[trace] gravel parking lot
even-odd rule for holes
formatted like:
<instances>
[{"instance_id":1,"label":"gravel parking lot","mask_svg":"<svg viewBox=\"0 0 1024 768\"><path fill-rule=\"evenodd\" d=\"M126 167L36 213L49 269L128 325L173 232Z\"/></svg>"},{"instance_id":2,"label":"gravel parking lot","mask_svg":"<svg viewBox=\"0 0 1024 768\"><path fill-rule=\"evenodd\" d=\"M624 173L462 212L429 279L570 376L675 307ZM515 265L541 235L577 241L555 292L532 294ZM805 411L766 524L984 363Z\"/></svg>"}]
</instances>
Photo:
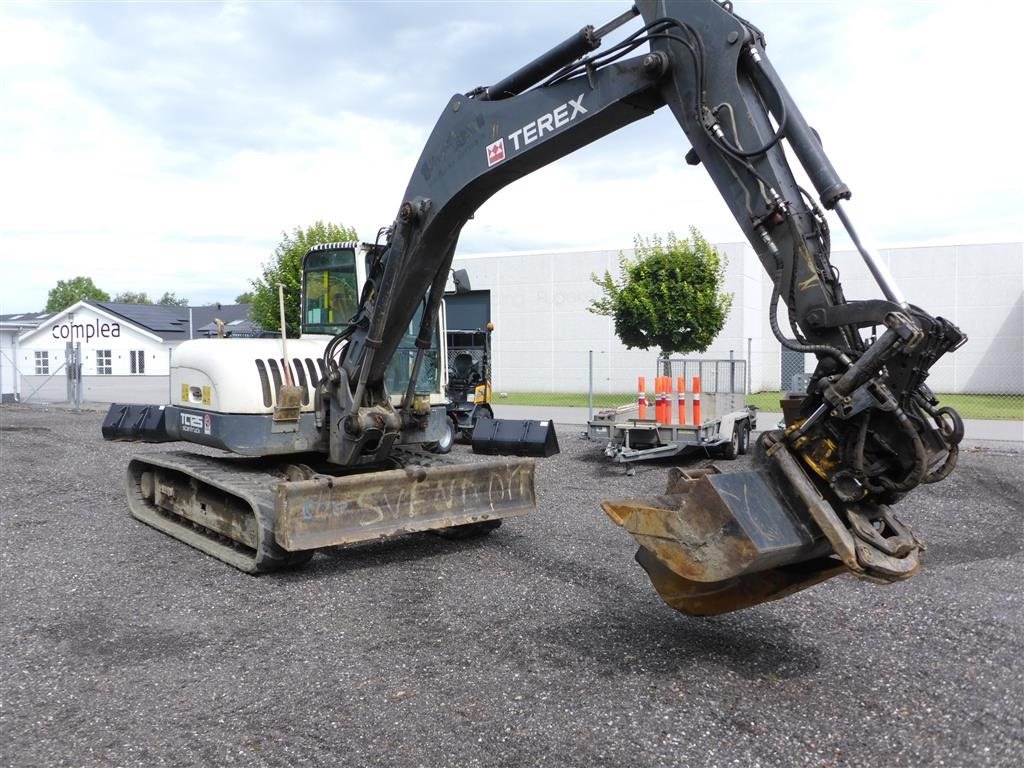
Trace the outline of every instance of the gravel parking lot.
<instances>
[{"instance_id":1,"label":"gravel parking lot","mask_svg":"<svg viewBox=\"0 0 1024 768\"><path fill-rule=\"evenodd\" d=\"M917 491L900 512L930 546L922 573L908 583L882 588L842 577L780 602L712 619L687 618L664 606L633 559L633 540L609 521L598 507L601 498L656 493L663 489L666 465L643 464L631 478L571 429L560 430L561 455L538 463L538 513L508 522L488 538L462 543L421 536L318 554L302 572L250 578L129 518L121 478L130 454L160 447L104 443L99 434L102 413L5 405L0 410L0 521L2 537L0 763L11 766L101 765L392 766L1020 766L1024 745L1022 456L1016 452L967 451L951 480Z\"/></svg>"}]
</instances>

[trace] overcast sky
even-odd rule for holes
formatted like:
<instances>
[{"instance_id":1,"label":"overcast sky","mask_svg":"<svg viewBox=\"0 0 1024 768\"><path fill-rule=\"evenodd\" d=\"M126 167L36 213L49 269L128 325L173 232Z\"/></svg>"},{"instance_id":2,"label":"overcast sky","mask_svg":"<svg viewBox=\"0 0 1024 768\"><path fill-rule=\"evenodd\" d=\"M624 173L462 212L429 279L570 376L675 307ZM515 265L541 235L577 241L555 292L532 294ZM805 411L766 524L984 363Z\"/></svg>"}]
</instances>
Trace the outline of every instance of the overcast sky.
<instances>
[{"instance_id":1,"label":"overcast sky","mask_svg":"<svg viewBox=\"0 0 1024 768\"><path fill-rule=\"evenodd\" d=\"M55 281L86 274L107 292L144 291L154 298L169 290L196 303L228 302L246 289L285 231L321 218L353 226L364 240L393 220L422 145L451 94L494 82L588 23L598 26L630 7L628 0L609 3L240 3L0 4L0 313L41 310ZM1024 237L1019 35L1024 15L1012 2L735 2L736 10L766 32L769 56L855 196L848 209L866 237L879 248L912 244L1018 241ZM689 143L664 110L513 185L491 199L463 231L459 253L596 247L629 248L635 233L684 232L691 223L716 243L743 239L703 169L682 163Z\"/></svg>"}]
</instances>

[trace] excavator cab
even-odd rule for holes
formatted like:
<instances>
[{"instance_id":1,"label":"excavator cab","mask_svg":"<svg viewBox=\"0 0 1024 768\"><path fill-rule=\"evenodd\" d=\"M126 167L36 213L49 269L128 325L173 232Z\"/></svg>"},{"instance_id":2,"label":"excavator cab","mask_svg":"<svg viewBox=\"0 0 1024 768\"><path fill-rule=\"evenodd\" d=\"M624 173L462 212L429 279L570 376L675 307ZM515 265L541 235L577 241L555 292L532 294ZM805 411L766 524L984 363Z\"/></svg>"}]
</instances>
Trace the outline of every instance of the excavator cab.
<instances>
[{"instance_id":1,"label":"excavator cab","mask_svg":"<svg viewBox=\"0 0 1024 768\"><path fill-rule=\"evenodd\" d=\"M302 311L302 334L333 336L341 331L354 315L358 307L359 289L364 273L360 269L354 244L332 244L332 247L313 248L303 256L301 301Z\"/></svg>"}]
</instances>

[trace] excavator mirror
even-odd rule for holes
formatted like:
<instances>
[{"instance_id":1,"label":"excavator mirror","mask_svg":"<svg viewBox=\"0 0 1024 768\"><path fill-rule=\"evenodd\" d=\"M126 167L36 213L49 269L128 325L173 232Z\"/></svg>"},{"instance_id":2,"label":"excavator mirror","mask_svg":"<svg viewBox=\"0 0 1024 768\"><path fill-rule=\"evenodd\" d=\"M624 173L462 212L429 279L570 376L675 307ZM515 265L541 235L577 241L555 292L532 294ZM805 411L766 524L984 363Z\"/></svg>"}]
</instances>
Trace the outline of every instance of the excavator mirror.
<instances>
[{"instance_id":1,"label":"excavator mirror","mask_svg":"<svg viewBox=\"0 0 1024 768\"><path fill-rule=\"evenodd\" d=\"M452 271L452 277L456 292L456 294L463 294L468 293L472 290L467 270L463 269L458 269Z\"/></svg>"}]
</instances>

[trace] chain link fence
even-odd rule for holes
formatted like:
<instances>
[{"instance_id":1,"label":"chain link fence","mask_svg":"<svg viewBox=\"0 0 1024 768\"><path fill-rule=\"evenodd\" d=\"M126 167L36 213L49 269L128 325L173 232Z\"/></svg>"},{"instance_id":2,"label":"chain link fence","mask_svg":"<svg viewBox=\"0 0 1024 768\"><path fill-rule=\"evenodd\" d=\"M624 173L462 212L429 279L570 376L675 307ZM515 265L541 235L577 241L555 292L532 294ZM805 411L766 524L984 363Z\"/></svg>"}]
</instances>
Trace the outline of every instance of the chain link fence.
<instances>
[{"instance_id":1,"label":"chain link fence","mask_svg":"<svg viewBox=\"0 0 1024 768\"><path fill-rule=\"evenodd\" d=\"M655 375L671 376L675 390L677 377L684 377L690 390L694 376L700 376L703 393L726 392L745 395L746 403L771 414L781 411L779 401L788 392L806 389L806 373L801 371L803 361L792 359L790 369L783 365L767 379L759 374L765 363L755 354L752 365L738 355L733 359L671 358L665 362L653 353L567 350L555 348L540 349L523 342L520 348L499 347L493 350L490 361L493 404L592 409L615 408L637 403L638 395L637 377L644 376L646 395L653 401ZM979 338L955 354L941 360L929 381L941 403L957 409L965 419L1011 422L1024 422L1024 349L1014 351ZM15 370L21 379L20 400L33 402L58 401L65 389L42 385L66 377L68 370L63 366L49 372L49 377L31 375L15 366ZM483 350L471 339L464 344L450 345L446 364L451 372L458 355L468 355L475 369L483 372ZM85 375L69 383L68 402L81 397L82 384L107 377ZM779 387L751 386L751 380ZM151 403L154 397L146 391L140 397ZM54 396L41 397L44 389ZM165 393L167 384L156 388Z\"/></svg>"},{"instance_id":2,"label":"chain link fence","mask_svg":"<svg viewBox=\"0 0 1024 768\"><path fill-rule=\"evenodd\" d=\"M746 403L770 414L782 411L779 402L790 391L805 391L809 374L804 369L804 361L795 357L779 368L777 389L750 386L751 370L745 359L671 358L665 362L652 353L641 359L632 355L624 361L607 360L603 354L589 351L531 354L521 367L510 366L508 356L497 348L492 359L493 396L494 404L523 405L543 407L613 408L636 404L638 397L637 378L644 375L647 397L653 401L655 375L672 376L674 391L677 377L685 377L689 392L694 376L700 376L704 394L721 392L744 394ZM957 371L952 374L953 360L939 361L947 370L937 372L932 383L941 403L957 409L965 419L1005 421L1024 421L1024 370L1023 353L1008 361L988 364L992 366L987 376L984 364L972 367L968 373ZM948 391L952 381L961 391Z\"/></svg>"}]
</instances>

